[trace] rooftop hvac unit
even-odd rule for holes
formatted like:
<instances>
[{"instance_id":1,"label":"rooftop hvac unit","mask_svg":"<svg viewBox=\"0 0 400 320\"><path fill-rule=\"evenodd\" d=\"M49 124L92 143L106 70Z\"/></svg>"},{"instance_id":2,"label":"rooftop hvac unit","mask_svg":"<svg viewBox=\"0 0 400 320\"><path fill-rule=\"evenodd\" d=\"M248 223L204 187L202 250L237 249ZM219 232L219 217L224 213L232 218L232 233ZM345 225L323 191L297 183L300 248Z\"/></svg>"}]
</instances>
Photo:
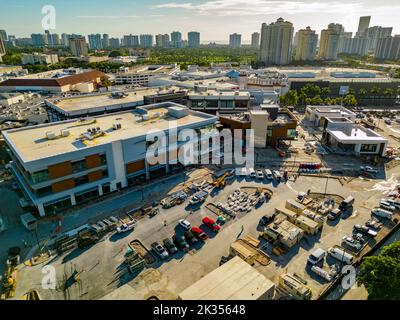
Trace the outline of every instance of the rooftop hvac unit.
<instances>
[{"instance_id":1,"label":"rooftop hvac unit","mask_svg":"<svg viewBox=\"0 0 400 320\"><path fill-rule=\"evenodd\" d=\"M70 131L68 129L65 129L61 130L61 135L62 137L66 137L70 135Z\"/></svg>"},{"instance_id":2,"label":"rooftop hvac unit","mask_svg":"<svg viewBox=\"0 0 400 320\"><path fill-rule=\"evenodd\" d=\"M116 130L118 130L122 128L122 127L121 123L114 123L113 125L113 129Z\"/></svg>"},{"instance_id":3,"label":"rooftop hvac unit","mask_svg":"<svg viewBox=\"0 0 400 320\"><path fill-rule=\"evenodd\" d=\"M47 139L51 140L56 138L56 136L54 132L50 131L49 131L45 133L47 134L46 135Z\"/></svg>"},{"instance_id":4,"label":"rooftop hvac unit","mask_svg":"<svg viewBox=\"0 0 400 320\"><path fill-rule=\"evenodd\" d=\"M234 95L235 93L235 95L239 95L239 91L235 91Z\"/></svg>"},{"instance_id":5,"label":"rooftop hvac unit","mask_svg":"<svg viewBox=\"0 0 400 320\"><path fill-rule=\"evenodd\" d=\"M142 118L143 121L145 121L149 120L149 116L147 115L143 115Z\"/></svg>"}]
</instances>

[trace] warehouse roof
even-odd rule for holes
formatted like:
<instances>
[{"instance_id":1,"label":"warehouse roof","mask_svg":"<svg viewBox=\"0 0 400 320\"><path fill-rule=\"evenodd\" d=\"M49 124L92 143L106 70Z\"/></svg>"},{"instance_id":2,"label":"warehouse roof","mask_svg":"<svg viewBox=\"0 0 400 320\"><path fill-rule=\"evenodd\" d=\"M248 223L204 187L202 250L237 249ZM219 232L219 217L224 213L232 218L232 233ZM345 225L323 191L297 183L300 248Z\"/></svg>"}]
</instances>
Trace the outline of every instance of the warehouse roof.
<instances>
[{"instance_id":1,"label":"warehouse roof","mask_svg":"<svg viewBox=\"0 0 400 320\"><path fill-rule=\"evenodd\" d=\"M275 284L250 265L238 257L234 257L229 261L205 276L184 291L180 293L179 297L183 300L253 300L260 299L267 292L274 289Z\"/></svg>"}]
</instances>

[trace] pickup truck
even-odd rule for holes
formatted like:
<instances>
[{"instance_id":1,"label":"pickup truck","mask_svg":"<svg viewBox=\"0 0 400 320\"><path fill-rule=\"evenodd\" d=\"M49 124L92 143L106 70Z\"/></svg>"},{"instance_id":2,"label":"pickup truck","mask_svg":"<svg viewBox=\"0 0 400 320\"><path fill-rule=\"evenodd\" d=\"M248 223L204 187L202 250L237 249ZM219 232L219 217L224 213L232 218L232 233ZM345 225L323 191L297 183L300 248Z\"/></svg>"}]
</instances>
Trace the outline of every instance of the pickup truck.
<instances>
[{"instance_id":1,"label":"pickup truck","mask_svg":"<svg viewBox=\"0 0 400 320\"><path fill-rule=\"evenodd\" d=\"M169 255L166 249L157 242L155 242L151 244L151 246L154 251L162 260L166 259Z\"/></svg>"}]
</instances>

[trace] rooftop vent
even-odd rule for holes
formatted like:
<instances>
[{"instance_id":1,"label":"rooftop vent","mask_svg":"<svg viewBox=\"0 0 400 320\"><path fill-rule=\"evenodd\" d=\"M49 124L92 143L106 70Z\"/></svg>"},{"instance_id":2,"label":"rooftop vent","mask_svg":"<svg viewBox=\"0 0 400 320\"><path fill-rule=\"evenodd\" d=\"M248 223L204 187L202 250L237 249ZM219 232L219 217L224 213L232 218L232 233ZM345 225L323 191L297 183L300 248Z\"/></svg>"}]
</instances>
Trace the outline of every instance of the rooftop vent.
<instances>
[{"instance_id":1,"label":"rooftop vent","mask_svg":"<svg viewBox=\"0 0 400 320\"><path fill-rule=\"evenodd\" d=\"M65 129L61 130L61 135L62 137L66 137L70 135L70 131L68 129Z\"/></svg>"},{"instance_id":2,"label":"rooftop vent","mask_svg":"<svg viewBox=\"0 0 400 320\"><path fill-rule=\"evenodd\" d=\"M51 140L56 139L56 136L54 132L50 131L49 131L45 133L47 134L46 135L47 139Z\"/></svg>"},{"instance_id":3,"label":"rooftop vent","mask_svg":"<svg viewBox=\"0 0 400 320\"><path fill-rule=\"evenodd\" d=\"M113 129L116 130L118 130L122 128L122 127L121 123L114 123L113 125Z\"/></svg>"}]
</instances>

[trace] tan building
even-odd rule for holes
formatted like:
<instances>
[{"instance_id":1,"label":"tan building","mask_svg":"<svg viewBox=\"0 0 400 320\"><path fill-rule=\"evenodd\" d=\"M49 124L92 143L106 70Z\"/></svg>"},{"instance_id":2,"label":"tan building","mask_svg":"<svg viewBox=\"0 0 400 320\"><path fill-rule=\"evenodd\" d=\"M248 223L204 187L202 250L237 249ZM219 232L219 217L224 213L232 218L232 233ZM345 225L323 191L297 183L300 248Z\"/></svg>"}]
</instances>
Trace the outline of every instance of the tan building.
<instances>
[{"instance_id":1,"label":"tan building","mask_svg":"<svg viewBox=\"0 0 400 320\"><path fill-rule=\"evenodd\" d=\"M2 38L0 36L0 62L2 62L2 56L6 54L6 51L4 42Z\"/></svg>"},{"instance_id":2,"label":"tan building","mask_svg":"<svg viewBox=\"0 0 400 320\"><path fill-rule=\"evenodd\" d=\"M334 28L330 27L330 28L322 30L321 32L321 36L318 55L318 58L322 60L336 60L338 55L339 47L340 33L336 30Z\"/></svg>"},{"instance_id":3,"label":"tan building","mask_svg":"<svg viewBox=\"0 0 400 320\"><path fill-rule=\"evenodd\" d=\"M23 65L30 64L32 65L37 64L49 65L56 64L59 62L58 55L54 54L42 54L35 52L36 53L28 54L22 54L22 63Z\"/></svg>"},{"instance_id":4,"label":"tan building","mask_svg":"<svg viewBox=\"0 0 400 320\"><path fill-rule=\"evenodd\" d=\"M275 289L275 284L239 257L235 257L202 278L179 294L179 300L272 300Z\"/></svg>"},{"instance_id":5,"label":"tan building","mask_svg":"<svg viewBox=\"0 0 400 320\"><path fill-rule=\"evenodd\" d=\"M302 29L298 31L297 36L297 43L295 51L294 59L297 61L310 61L315 59L318 41L318 36L315 31L308 27L306 29Z\"/></svg>"},{"instance_id":6,"label":"tan building","mask_svg":"<svg viewBox=\"0 0 400 320\"><path fill-rule=\"evenodd\" d=\"M293 35L294 31L293 24L280 18L276 22L268 25L265 23L262 24L261 35L260 50L260 54L259 58L260 62L266 65L284 65L289 64L291 60Z\"/></svg>"},{"instance_id":7,"label":"tan building","mask_svg":"<svg viewBox=\"0 0 400 320\"><path fill-rule=\"evenodd\" d=\"M87 56L88 54L88 46L85 37L74 37L76 38L72 38L69 40L71 52L73 56L79 57L82 56Z\"/></svg>"}]
</instances>

